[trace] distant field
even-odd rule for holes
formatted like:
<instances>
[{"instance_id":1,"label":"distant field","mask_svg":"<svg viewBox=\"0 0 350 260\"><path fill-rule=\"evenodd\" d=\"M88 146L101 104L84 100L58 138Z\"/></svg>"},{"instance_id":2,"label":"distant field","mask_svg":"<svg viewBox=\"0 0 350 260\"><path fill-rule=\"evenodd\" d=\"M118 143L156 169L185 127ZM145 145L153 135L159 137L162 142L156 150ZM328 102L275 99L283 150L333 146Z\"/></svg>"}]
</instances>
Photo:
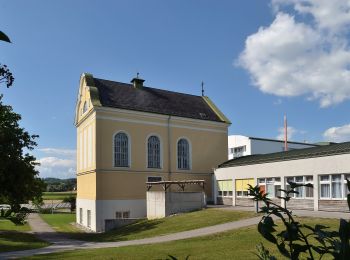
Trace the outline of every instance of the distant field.
<instances>
[{"instance_id":1,"label":"distant field","mask_svg":"<svg viewBox=\"0 0 350 260\"><path fill-rule=\"evenodd\" d=\"M43 199L46 200L62 200L67 197L72 196L76 196L76 191L71 191L67 192L44 192L43 195Z\"/></svg>"}]
</instances>

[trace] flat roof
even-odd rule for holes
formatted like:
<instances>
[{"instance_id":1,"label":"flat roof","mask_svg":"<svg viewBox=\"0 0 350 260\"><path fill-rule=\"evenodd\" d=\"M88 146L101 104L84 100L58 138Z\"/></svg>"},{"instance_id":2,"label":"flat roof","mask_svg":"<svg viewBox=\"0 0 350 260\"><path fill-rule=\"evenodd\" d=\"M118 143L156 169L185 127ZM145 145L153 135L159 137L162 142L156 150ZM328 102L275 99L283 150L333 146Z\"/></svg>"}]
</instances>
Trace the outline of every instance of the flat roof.
<instances>
[{"instance_id":1,"label":"flat roof","mask_svg":"<svg viewBox=\"0 0 350 260\"><path fill-rule=\"evenodd\" d=\"M291 160L305 159L310 158L322 157L334 155L345 154L350 154L350 142L344 142L335 144L319 146L307 148L298 149L282 152L273 153L265 154L259 154L244 156L229 160L219 165L219 168L235 167L238 166L259 164L275 162Z\"/></svg>"}]
</instances>

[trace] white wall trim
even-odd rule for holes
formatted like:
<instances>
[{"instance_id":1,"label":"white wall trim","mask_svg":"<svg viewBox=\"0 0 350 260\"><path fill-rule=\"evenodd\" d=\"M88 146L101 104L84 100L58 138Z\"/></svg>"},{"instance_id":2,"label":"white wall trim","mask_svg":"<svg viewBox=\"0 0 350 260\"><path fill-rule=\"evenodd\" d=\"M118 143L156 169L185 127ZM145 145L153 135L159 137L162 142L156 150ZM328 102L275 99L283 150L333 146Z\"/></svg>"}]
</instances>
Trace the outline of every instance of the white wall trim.
<instances>
[{"instance_id":1,"label":"white wall trim","mask_svg":"<svg viewBox=\"0 0 350 260\"><path fill-rule=\"evenodd\" d=\"M167 119L169 115L158 114L149 112L145 112L132 110L115 108L103 107L96 107L96 111L102 111L116 113L121 113L129 115L131 115L129 114L136 115L134 114L148 118L162 119L166 120ZM205 120L195 119L183 117L175 116L171 115L172 118L179 121L190 122L205 125L209 125L227 127L227 125L231 125L224 122L220 122Z\"/></svg>"},{"instance_id":2,"label":"white wall trim","mask_svg":"<svg viewBox=\"0 0 350 260\"><path fill-rule=\"evenodd\" d=\"M169 125L166 123L152 122L148 121L133 119L118 118L106 116L97 115L96 118L99 119L109 120L114 121L121 122L136 123L140 124L156 126L161 126L166 127ZM211 129L207 128L195 127L186 126L177 124L170 124L170 127L188 129L193 130L206 131L220 133L227 133L227 131L225 130Z\"/></svg>"}]
</instances>

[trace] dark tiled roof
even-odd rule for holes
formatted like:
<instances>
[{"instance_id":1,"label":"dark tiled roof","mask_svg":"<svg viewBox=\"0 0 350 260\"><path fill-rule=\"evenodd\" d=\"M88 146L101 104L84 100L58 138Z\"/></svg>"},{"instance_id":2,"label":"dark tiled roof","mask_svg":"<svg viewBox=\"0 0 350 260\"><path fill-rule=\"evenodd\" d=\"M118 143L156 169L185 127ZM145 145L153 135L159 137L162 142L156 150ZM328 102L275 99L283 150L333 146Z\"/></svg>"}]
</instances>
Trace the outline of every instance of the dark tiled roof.
<instances>
[{"instance_id":1,"label":"dark tiled roof","mask_svg":"<svg viewBox=\"0 0 350 260\"><path fill-rule=\"evenodd\" d=\"M332 145L314 147L301 149L297 149L285 152L281 152L266 154L262 154L245 156L229 160L219 165L219 168L231 167L247 165L260 164L274 162L292 160L320 157L341 154L345 154L350 153L350 142L344 142L346 143L330 144Z\"/></svg>"},{"instance_id":2,"label":"dark tiled roof","mask_svg":"<svg viewBox=\"0 0 350 260\"><path fill-rule=\"evenodd\" d=\"M148 112L197 119L213 121L223 122L213 110L209 106L204 99L200 96L185 94L147 87L143 87L140 89L134 88L132 84L129 84L94 78L94 85L98 88L100 103L101 101L102 106L109 107L132 110Z\"/></svg>"}]
</instances>

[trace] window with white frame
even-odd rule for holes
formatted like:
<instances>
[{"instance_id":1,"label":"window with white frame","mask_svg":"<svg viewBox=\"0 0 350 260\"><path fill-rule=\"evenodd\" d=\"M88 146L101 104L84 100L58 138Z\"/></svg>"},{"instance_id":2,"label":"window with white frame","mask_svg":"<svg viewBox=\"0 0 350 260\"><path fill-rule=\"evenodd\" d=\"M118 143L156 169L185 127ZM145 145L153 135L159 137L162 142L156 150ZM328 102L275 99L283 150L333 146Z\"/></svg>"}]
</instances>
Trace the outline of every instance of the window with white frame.
<instances>
[{"instance_id":1,"label":"window with white frame","mask_svg":"<svg viewBox=\"0 0 350 260\"><path fill-rule=\"evenodd\" d=\"M148 157L148 168L161 168L160 155L161 157L160 141L158 137L156 136L150 136L148 139L147 143Z\"/></svg>"},{"instance_id":2,"label":"window with white frame","mask_svg":"<svg viewBox=\"0 0 350 260\"><path fill-rule=\"evenodd\" d=\"M79 208L79 223L82 224L83 222L83 209L81 208Z\"/></svg>"},{"instance_id":3,"label":"window with white frame","mask_svg":"<svg viewBox=\"0 0 350 260\"><path fill-rule=\"evenodd\" d=\"M185 170L189 170L190 168L190 151L189 142L185 139L183 138L179 140L177 144L177 153L178 165L178 169Z\"/></svg>"},{"instance_id":4,"label":"window with white frame","mask_svg":"<svg viewBox=\"0 0 350 260\"><path fill-rule=\"evenodd\" d=\"M130 211L117 211L115 217L116 215L116 219L125 219L130 218Z\"/></svg>"},{"instance_id":5,"label":"window with white frame","mask_svg":"<svg viewBox=\"0 0 350 260\"><path fill-rule=\"evenodd\" d=\"M249 186L247 185L255 186L255 183L253 178L249 178L251 179L237 179L235 180L235 184L236 196L239 197L248 197L249 192L248 191Z\"/></svg>"},{"instance_id":6,"label":"window with white frame","mask_svg":"<svg viewBox=\"0 0 350 260\"><path fill-rule=\"evenodd\" d=\"M234 150L234 157L237 157L235 158L243 156L243 154L246 150L246 146L238 146L240 147L235 147Z\"/></svg>"},{"instance_id":7,"label":"window with white frame","mask_svg":"<svg viewBox=\"0 0 350 260\"><path fill-rule=\"evenodd\" d=\"M350 180L350 174L332 174L330 175L322 175L319 177L320 187L320 198L323 199L346 199L347 197L348 191L346 182L346 178Z\"/></svg>"},{"instance_id":8,"label":"window with white frame","mask_svg":"<svg viewBox=\"0 0 350 260\"><path fill-rule=\"evenodd\" d=\"M350 182L350 174L345 174L344 177L344 198L346 199L348 194L350 193L348 190L347 181L345 180L349 180Z\"/></svg>"},{"instance_id":9,"label":"window with white frame","mask_svg":"<svg viewBox=\"0 0 350 260\"><path fill-rule=\"evenodd\" d=\"M90 229L91 225L91 210L87 210L87 227L89 227Z\"/></svg>"},{"instance_id":10,"label":"window with white frame","mask_svg":"<svg viewBox=\"0 0 350 260\"><path fill-rule=\"evenodd\" d=\"M313 176L296 176L292 177L287 177L286 180L286 189L288 192L291 188L289 183L292 182L298 184L303 184L301 185L309 184L313 184ZM313 198L313 189L314 188L310 187L301 186L294 189L299 193L293 193L289 194L290 197L295 198Z\"/></svg>"},{"instance_id":11,"label":"window with white frame","mask_svg":"<svg viewBox=\"0 0 350 260\"><path fill-rule=\"evenodd\" d=\"M129 167L129 142L128 137L125 133L119 132L121 133L116 134L114 138L114 166L117 167Z\"/></svg>"},{"instance_id":12,"label":"window with white frame","mask_svg":"<svg viewBox=\"0 0 350 260\"><path fill-rule=\"evenodd\" d=\"M232 191L233 189L232 184L232 180L219 180L221 181L217 181L218 195L218 196L223 197L232 196Z\"/></svg>"},{"instance_id":13,"label":"window with white frame","mask_svg":"<svg viewBox=\"0 0 350 260\"><path fill-rule=\"evenodd\" d=\"M268 194L266 195L271 198L275 198L281 196L281 190L280 192L281 186L281 178L279 177L271 177L269 178L259 178L258 181L259 186L261 191Z\"/></svg>"}]
</instances>

